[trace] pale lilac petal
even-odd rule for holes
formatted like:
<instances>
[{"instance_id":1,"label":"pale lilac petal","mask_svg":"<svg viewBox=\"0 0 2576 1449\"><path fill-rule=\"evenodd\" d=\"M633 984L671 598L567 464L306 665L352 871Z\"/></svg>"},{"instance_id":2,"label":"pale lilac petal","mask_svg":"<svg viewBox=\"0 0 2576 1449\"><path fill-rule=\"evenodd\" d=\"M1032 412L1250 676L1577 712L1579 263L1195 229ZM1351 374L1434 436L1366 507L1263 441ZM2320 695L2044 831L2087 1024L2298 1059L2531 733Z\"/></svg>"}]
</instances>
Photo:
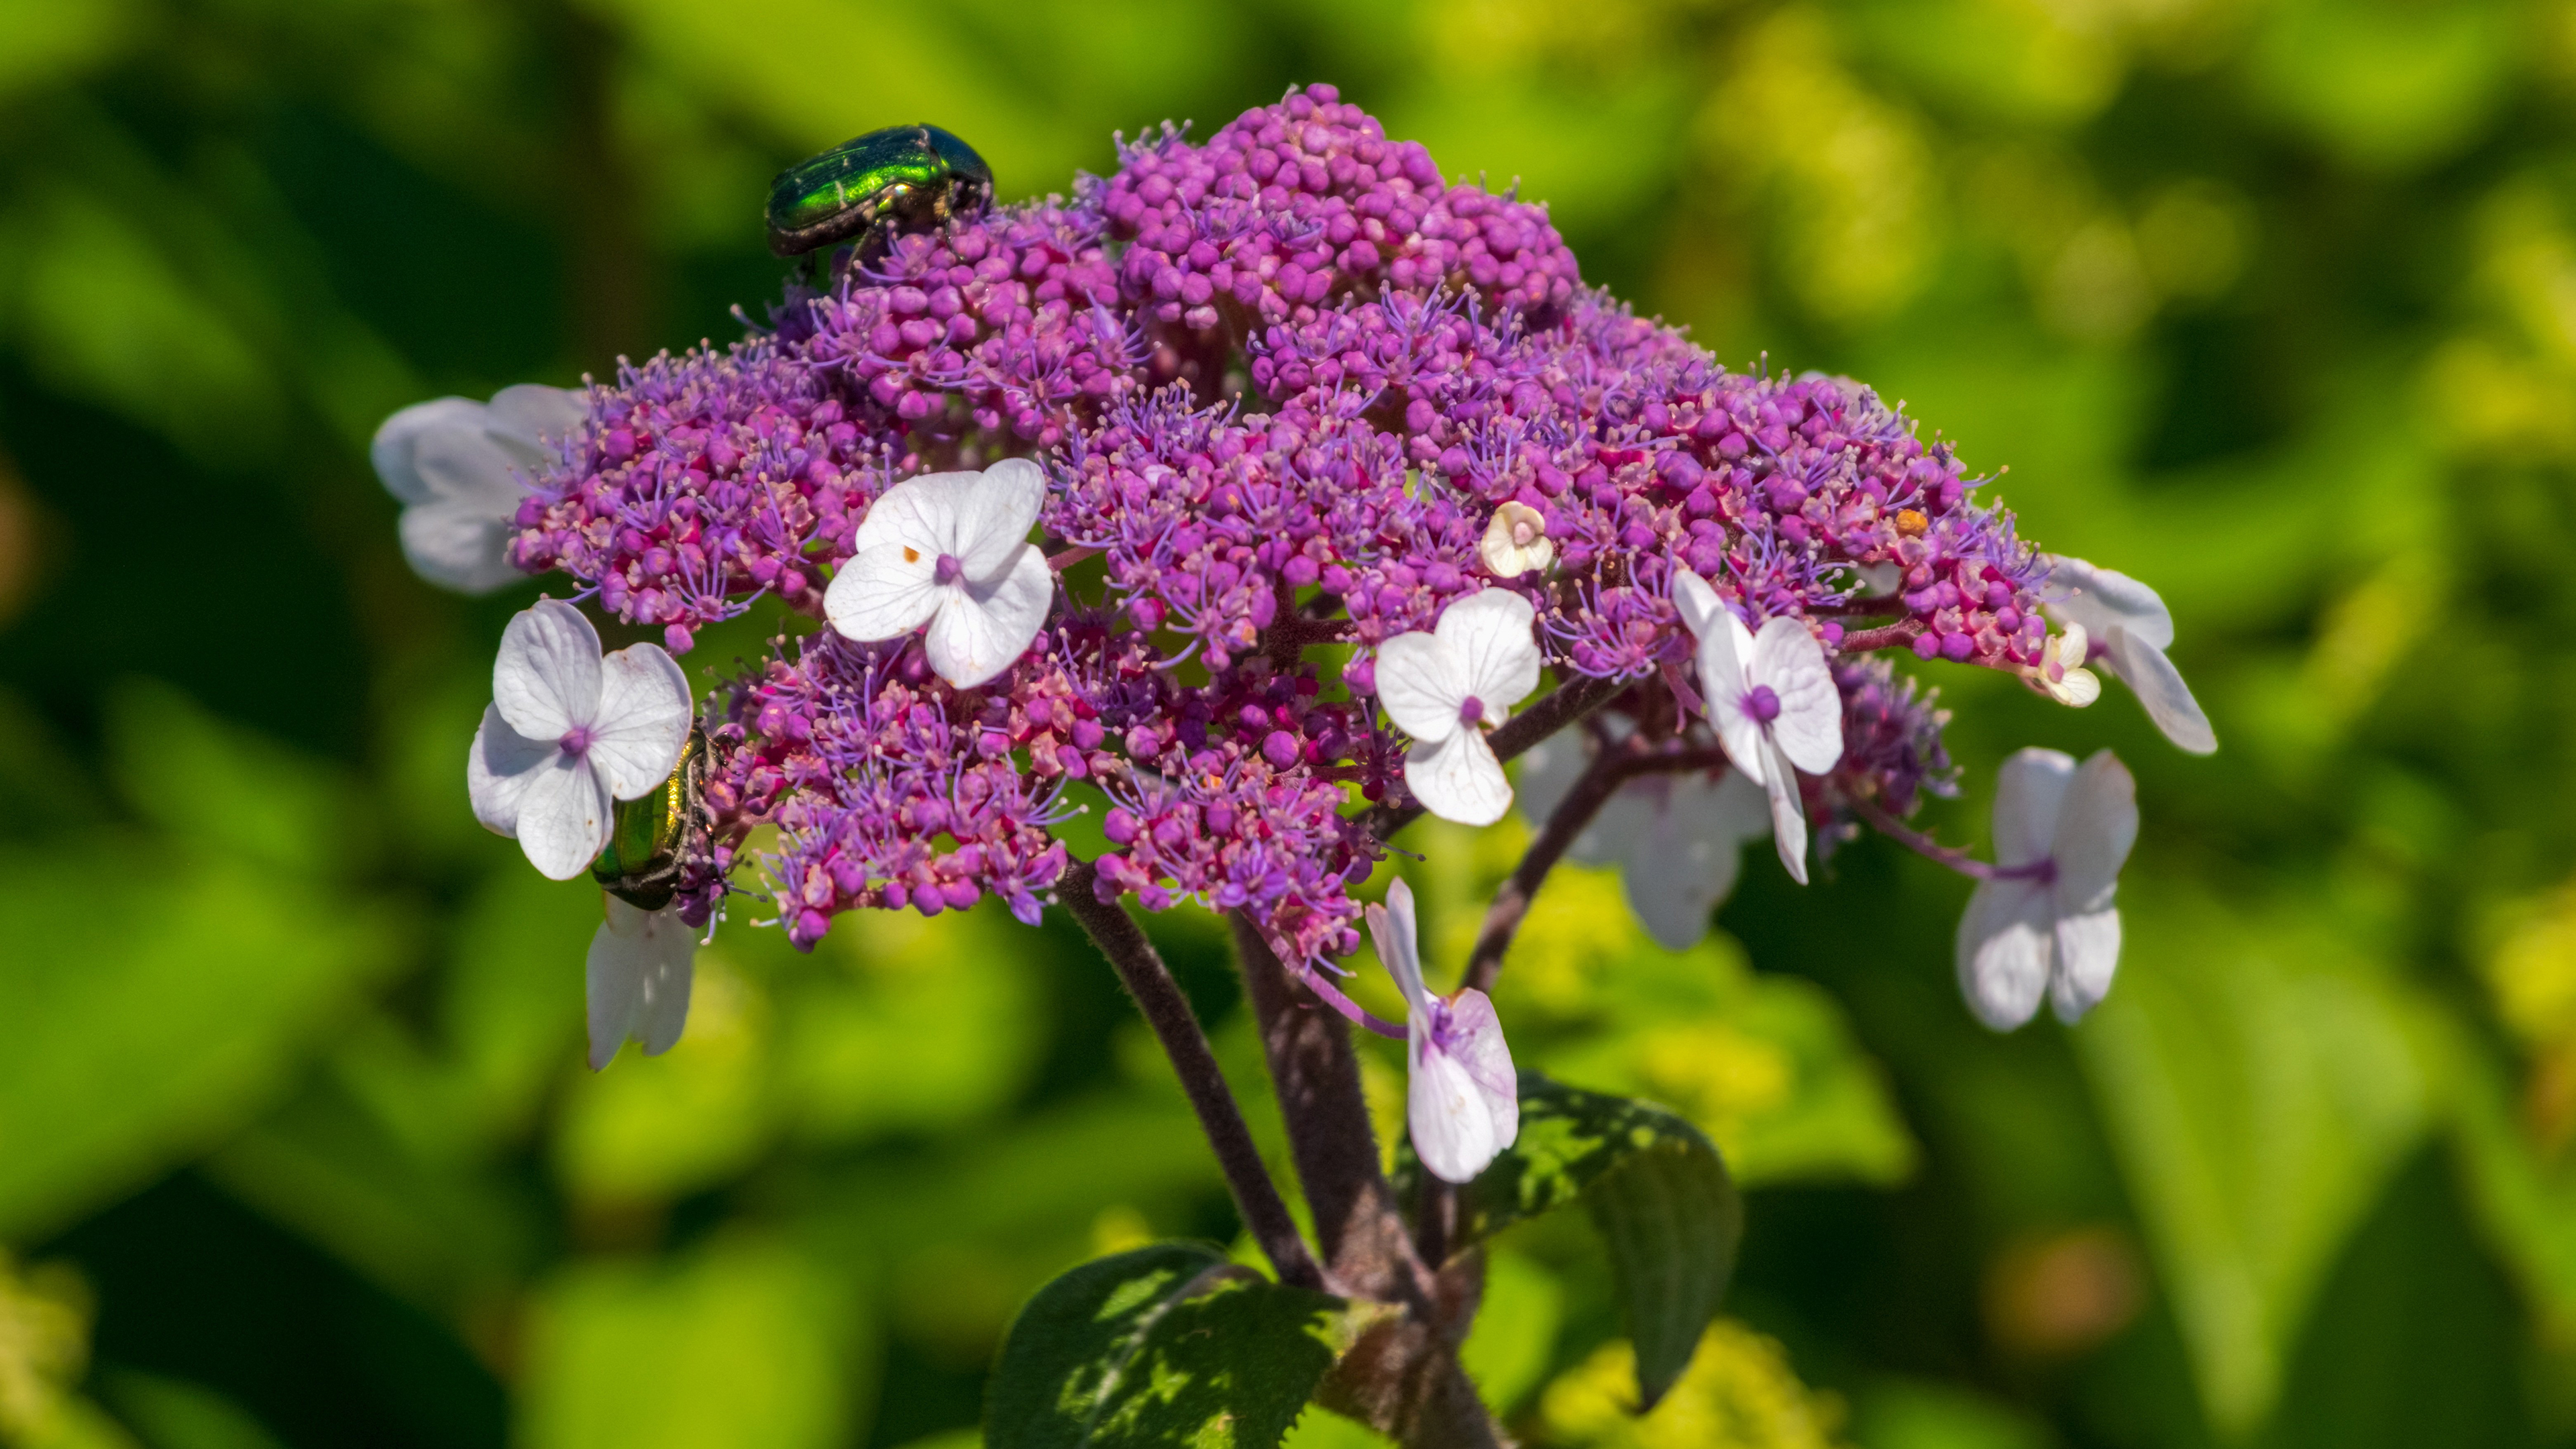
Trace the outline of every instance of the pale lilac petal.
<instances>
[{"instance_id":1,"label":"pale lilac petal","mask_svg":"<svg viewBox=\"0 0 2576 1449\"><path fill-rule=\"evenodd\" d=\"M1000 577L986 584L949 589L931 620L924 649L933 670L955 687L968 688L983 684L1005 671L1026 651L1041 629L1053 597L1054 580L1042 553L1034 546L1021 542L1017 559Z\"/></svg>"},{"instance_id":2,"label":"pale lilac petal","mask_svg":"<svg viewBox=\"0 0 2576 1449\"><path fill-rule=\"evenodd\" d=\"M2121 941L2121 922L2117 909L2105 909L2059 918L2055 924L2056 967L2050 982L2051 1002L2060 1021L2075 1023L2107 995L2118 960Z\"/></svg>"},{"instance_id":3,"label":"pale lilac petal","mask_svg":"<svg viewBox=\"0 0 2576 1449\"><path fill-rule=\"evenodd\" d=\"M1013 458L997 462L964 488L956 509L956 552L968 581L985 582L1017 567L1015 547L1025 544L1043 506L1047 483L1041 466L1027 459Z\"/></svg>"},{"instance_id":4,"label":"pale lilac petal","mask_svg":"<svg viewBox=\"0 0 2576 1449\"><path fill-rule=\"evenodd\" d=\"M1534 635L1534 611L1528 599L1504 589L1488 589L1448 605L1435 627L1436 639L1458 658L1464 692L1482 701L1486 728L1500 723L1509 709L1536 688L1542 663Z\"/></svg>"},{"instance_id":5,"label":"pale lilac petal","mask_svg":"<svg viewBox=\"0 0 2576 1449\"><path fill-rule=\"evenodd\" d=\"M514 730L531 739L559 739L577 726L587 726L597 719L601 686L601 648L597 632L578 610L561 600L545 599L514 617L507 626L494 669L493 700Z\"/></svg>"},{"instance_id":6,"label":"pale lilac petal","mask_svg":"<svg viewBox=\"0 0 2576 1449\"><path fill-rule=\"evenodd\" d=\"M1721 606L1706 628L1698 633L1696 657L1707 716L1731 762L1757 783L1766 783L1769 768L1762 727L1745 712L1744 705L1750 686L1748 670L1755 646L1751 631L1729 610Z\"/></svg>"},{"instance_id":7,"label":"pale lilac petal","mask_svg":"<svg viewBox=\"0 0 2576 1449\"><path fill-rule=\"evenodd\" d=\"M1447 1054L1461 1066L1482 1097L1498 1151L1513 1144L1518 1134L1517 1075L1496 1011L1484 991L1464 987L1440 1006L1441 1021L1438 1037Z\"/></svg>"},{"instance_id":8,"label":"pale lilac petal","mask_svg":"<svg viewBox=\"0 0 2576 1449\"><path fill-rule=\"evenodd\" d=\"M1659 808L1645 789L1657 781L1639 781L1613 800L1637 799L1651 807L1634 826L1624 826L1611 837L1626 842L1622 876L1629 905L1652 937L1669 951L1687 950L1705 936L1713 910L1729 896L1740 875L1742 844L1771 830L1767 791L1731 769L1713 786L1701 775L1672 780Z\"/></svg>"},{"instance_id":9,"label":"pale lilac petal","mask_svg":"<svg viewBox=\"0 0 2576 1449\"><path fill-rule=\"evenodd\" d=\"M1409 1048L1408 1124L1416 1155L1433 1175L1451 1183L1468 1183L1489 1164L1502 1146L1487 1095L1460 1062L1434 1047L1428 1038L1425 1024L1416 1018Z\"/></svg>"},{"instance_id":10,"label":"pale lilac petal","mask_svg":"<svg viewBox=\"0 0 2576 1449\"><path fill-rule=\"evenodd\" d=\"M2106 634L2107 663L2137 696L2152 721L2172 743L2189 753L2204 755L2215 752L2217 743L2211 723L2162 649L2124 628L2114 628Z\"/></svg>"},{"instance_id":11,"label":"pale lilac petal","mask_svg":"<svg viewBox=\"0 0 2576 1449\"><path fill-rule=\"evenodd\" d=\"M1522 816L1534 826L1542 829L1587 767L1591 756L1580 731L1567 731L1528 748L1519 756L1514 798ZM1616 857L1603 855L1602 828L1629 799L1627 790L1615 795L1576 838L1567 852L1567 858L1581 863L1600 864ZM1633 812L1639 807L1630 802L1626 807Z\"/></svg>"},{"instance_id":12,"label":"pale lilac petal","mask_svg":"<svg viewBox=\"0 0 2576 1449\"><path fill-rule=\"evenodd\" d=\"M1767 621L1754 641L1749 674L1754 683L1770 686L1779 700L1780 712L1768 725L1772 740L1793 764L1811 774L1826 774L1842 758L1842 702L1819 642L1802 622L1785 616Z\"/></svg>"},{"instance_id":13,"label":"pale lilac petal","mask_svg":"<svg viewBox=\"0 0 2576 1449\"><path fill-rule=\"evenodd\" d=\"M1512 796L1508 779L1481 731L1464 727L1443 740L1418 742L1406 752L1405 777L1408 786L1429 812L1449 821L1475 826L1492 825L1508 810Z\"/></svg>"},{"instance_id":14,"label":"pale lilac petal","mask_svg":"<svg viewBox=\"0 0 2576 1449\"><path fill-rule=\"evenodd\" d=\"M488 407L491 431L506 447L510 447L523 467L533 469L547 462L552 449L544 445L558 443L572 433L588 416L588 401L584 392L534 384L508 386L493 396Z\"/></svg>"},{"instance_id":15,"label":"pale lilac petal","mask_svg":"<svg viewBox=\"0 0 2576 1449\"><path fill-rule=\"evenodd\" d=\"M840 568L825 590L825 617L842 636L865 643L901 637L928 622L946 599L962 590L936 583L936 553L917 541L882 540L859 549Z\"/></svg>"},{"instance_id":16,"label":"pale lilac petal","mask_svg":"<svg viewBox=\"0 0 2576 1449\"><path fill-rule=\"evenodd\" d=\"M601 702L589 752L590 762L616 800L633 800L661 786L678 764L695 717L683 668L659 646L644 642L610 654L602 662Z\"/></svg>"},{"instance_id":17,"label":"pale lilac petal","mask_svg":"<svg viewBox=\"0 0 2576 1449\"><path fill-rule=\"evenodd\" d=\"M496 834L515 838L523 798L529 785L562 756L556 740L529 740L511 728L496 706L488 704L469 753L468 774L469 797L478 821Z\"/></svg>"},{"instance_id":18,"label":"pale lilac petal","mask_svg":"<svg viewBox=\"0 0 2576 1449\"><path fill-rule=\"evenodd\" d=\"M1767 791L1775 845L1782 863L1794 880L1801 885L1809 883L1805 859L1808 837L1801 795L1791 763L1768 745L1770 774L1762 782Z\"/></svg>"},{"instance_id":19,"label":"pale lilac petal","mask_svg":"<svg viewBox=\"0 0 2576 1449\"><path fill-rule=\"evenodd\" d=\"M2057 837L2060 806L2076 770L2073 758L2059 751L2027 747L2008 757L2000 768L1994 810L1994 850L1997 865L2010 868L2027 865L2050 855Z\"/></svg>"},{"instance_id":20,"label":"pale lilac petal","mask_svg":"<svg viewBox=\"0 0 2576 1449\"><path fill-rule=\"evenodd\" d=\"M1712 586L1695 574L1680 571L1674 578L1671 597L1681 620L1696 638L1704 638L1716 621L1730 612Z\"/></svg>"},{"instance_id":21,"label":"pale lilac petal","mask_svg":"<svg viewBox=\"0 0 2576 1449\"><path fill-rule=\"evenodd\" d=\"M407 504L435 503L442 495L421 475L416 462L417 444L422 437L433 432L470 430L479 427L483 405L461 397L445 397L408 406L392 415L378 428L370 447L371 463L390 495Z\"/></svg>"},{"instance_id":22,"label":"pale lilac petal","mask_svg":"<svg viewBox=\"0 0 2576 1449\"><path fill-rule=\"evenodd\" d=\"M445 424L420 431L412 442L412 466L437 501L473 504L500 516L512 513L529 491L525 479L531 468L490 430L488 415L479 407L465 426Z\"/></svg>"},{"instance_id":23,"label":"pale lilac petal","mask_svg":"<svg viewBox=\"0 0 2576 1449\"><path fill-rule=\"evenodd\" d=\"M431 583L464 594L486 594L526 578L509 560L506 546L516 530L510 515L470 503L440 501L407 507L398 518L398 532L405 558L416 574Z\"/></svg>"},{"instance_id":24,"label":"pale lilac petal","mask_svg":"<svg viewBox=\"0 0 2576 1449\"><path fill-rule=\"evenodd\" d=\"M1961 990L1975 1016L1992 1030L2011 1030L2029 1020L2049 986L2053 952L2053 921L2047 887L2031 880L1981 881L1973 892L1956 934L1956 959Z\"/></svg>"},{"instance_id":25,"label":"pale lilac petal","mask_svg":"<svg viewBox=\"0 0 2576 1449\"><path fill-rule=\"evenodd\" d=\"M2089 758L2068 783L2060 804L2052 852L2057 864L2055 899L2058 913L2071 916L2107 909L2113 898L2119 872L2133 846L2139 827L2134 780L2123 764L2107 749Z\"/></svg>"},{"instance_id":26,"label":"pale lilac petal","mask_svg":"<svg viewBox=\"0 0 2576 1449\"><path fill-rule=\"evenodd\" d=\"M2154 589L2131 577L2069 556L2051 555L2046 589L2053 596L2045 607L2063 621L2081 624L2095 637L2106 637L2111 629L2119 626L2156 650L2170 649L2175 634L2170 612Z\"/></svg>"},{"instance_id":27,"label":"pale lilac petal","mask_svg":"<svg viewBox=\"0 0 2576 1449\"><path fill-rule=\"evenodd\" d=\"M514 833L528 859L544 876L567 881L584 873L608 842L612 821L612 802L603 782L586 761L576 760L558 750L550 762L531 772L520 792Z\"/></svg>"},{"instance_id":28,"label":"pale lilac petal","mask_svg":"<svg viewBox=\"0 0 2576 1449\"><path fill-rule=\"evenodd\" d=\"M585 963L590 1067L602 1070L630 1037L641 1039L646 1055L658 1055L677 1041L684 1027L691 992L696 935L673 909L649 913L614 897L606 897L604 922L595 934Z\"/></svg>"},{"instance_id":29,"label":"pale lilac petal","mask_svg":"<svg viewBox=\"0 0 2576 1449\"><path fill-rule=\"evenodd\" d=\"M1396 636L1379 645L1375 674L1378 700L1394 724L1418 741L1431 744L1461 732L1459 712L1467 696L1464 662L1433 633L1413 632Z\"/></svg>"},{"instance_id":30,"label":"pale lilac petal","mask_svg":"<svg viewBox=\"0 0 2576 1449\"><path fill-rule=\"evenodd\" d=\"M1390 882L1383 905L1371 904L1362 911L1379 957L1407 1001L1409 1018L1427 1019L1429 997L1419 962L1416 907L1409 886L1400 876Z\"/></svg>"},{"instance_id":31,"label":"pale lilac petal","mask_svg":"<svg viewBox=\"0 0 2576 1449\"><path fill-rule=\"evenodd\" d=\"M644 914L616 897L605 897L610 917L596 930L586 958L585 987L589 1066L595 1071L603 1069L634 1032L642 1002L642 978L645 969L644 948L639 932L620 933L617 907L638 915Z\"/></svg>"}]
</instances>

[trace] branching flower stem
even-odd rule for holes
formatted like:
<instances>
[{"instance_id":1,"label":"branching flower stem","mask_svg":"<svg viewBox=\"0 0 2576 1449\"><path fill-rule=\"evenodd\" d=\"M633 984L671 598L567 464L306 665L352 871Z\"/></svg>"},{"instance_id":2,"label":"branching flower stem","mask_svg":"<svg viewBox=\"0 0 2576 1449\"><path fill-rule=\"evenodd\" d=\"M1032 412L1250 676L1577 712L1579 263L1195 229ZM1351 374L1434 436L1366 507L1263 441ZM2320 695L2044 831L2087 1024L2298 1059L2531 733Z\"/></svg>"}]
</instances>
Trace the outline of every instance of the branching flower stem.
<instances>
[{"instance_id":1,"label":"branching flower stem","mask_svg":"<svg viewBox=\"0 0 2576 1449\"><path fill-rule=\"evenodd\" d=\"M1283 1283L1310 1288L1324 1288L1324 1278L1269 1174L1185 996L1139 925L1118 904L1100 902L1093 888L1094 866L1086 861L1068 870L1058 897L1111 963L1170 1058L1213 1149L1246 1226L1263 1249Z\"/></svg>"},{"instance_id":2,"label":"branching flower stem","mask_svg":"<svg viewBox=\"0 0 2576 1449\"><path fill-rule=\"evenodd\" d=\"M1507 950L1547 874L1620 787L1639 776L1720 768L1728 764L1722 750L1712 747L1660 752L1626 751L1613 747L1599 752L1558 805L1488 909L1464 973L1461 985L1490 993Z\"/></svg>"}]
</instances>

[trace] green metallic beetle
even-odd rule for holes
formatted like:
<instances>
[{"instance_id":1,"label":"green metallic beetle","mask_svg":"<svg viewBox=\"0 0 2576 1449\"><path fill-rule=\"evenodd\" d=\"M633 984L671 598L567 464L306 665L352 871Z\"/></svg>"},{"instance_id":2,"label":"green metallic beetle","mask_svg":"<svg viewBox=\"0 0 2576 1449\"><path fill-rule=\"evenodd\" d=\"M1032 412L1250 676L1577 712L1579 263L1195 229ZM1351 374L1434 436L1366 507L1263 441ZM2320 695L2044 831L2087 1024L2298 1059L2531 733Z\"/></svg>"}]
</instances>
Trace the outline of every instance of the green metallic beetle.
<instances>
[{"instance_id":1,"label":"green metallic beetle","mask_svg":"<svg viewBox=\"0 0 2576 1449\"><path fill-rule=\"evenodd\" d=\"M875 130L785 170L774 180L766 214L770 244L775 255L790 259L855 238L862 253L896 230L922 230L979 215L992 200L994 183L990 168L970 146L942 128L922 124Z\"/></svg>"},{"instance_id":2,"label":"green metallic beetle","mask_svg":"<svg viewBox=\"0 0 2576 1449\"><path fill-rule=\"evenodd\" d=\"M657 912L670 904L683 873L680 854L688 835L704 826L703 794L709 758L704 732L693 726L676 768L663 786L636 799L615 802L611 841L595 860L590 873L603 888L640 909Z\"/></svg>"}]
</instances>

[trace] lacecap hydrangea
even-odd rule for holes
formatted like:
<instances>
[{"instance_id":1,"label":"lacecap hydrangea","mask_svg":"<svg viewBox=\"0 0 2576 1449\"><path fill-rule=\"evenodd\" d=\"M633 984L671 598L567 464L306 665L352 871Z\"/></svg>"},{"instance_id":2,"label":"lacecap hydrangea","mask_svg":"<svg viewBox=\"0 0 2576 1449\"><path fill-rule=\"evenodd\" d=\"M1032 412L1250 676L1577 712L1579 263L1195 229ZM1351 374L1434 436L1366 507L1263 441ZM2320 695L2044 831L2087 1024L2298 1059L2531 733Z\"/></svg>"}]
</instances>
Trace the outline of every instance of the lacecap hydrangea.
<instances>
[{"instance_id":1,"label":"lacecap hydrangea","mask_svg":"<svg viewBox=\"0 0 2576 1449\"><path fill-rule=\"evenodd\" d=\"M656 630L674 654L763 594L839 627L804 633L722 688L706 711L705 812L688 839L677 909L701 925L736 888L766 899L793 940L811 945L848 909L960 910L991 894L1031 922L1067 881L1159 911L1185 899L1245 915L1301 974L1357 949L1365 881L1417 795L1378 677L1390 640L1434 633L1453 604L1495 590L1527 603L1528 637L1560 699L1616 712L1622 750L1697 749L1721 772L1686 601L1712 598L1765 641L1795 634L1797 678L1840 693L1843 751L1825 772L1774 753L1775 809L1892 824L1950 781L1938 712L1872 651L2017 672L2043 691L2084 661L2050 649L2051 559L2027 545L1951 449L1850 379L1729 372L1683 335L1588 285L1543 205L1444 178L1428 152L1318 85L1245 113L1201 143L1170 126L1119 148L1117 169L1057 195L890 240L817 292L797 288L743 341L628 366L582 395L583 413L518 501L507 556L525 572L561 571L602 612ZM938 663L922 628L869 638L829 598L863 546L888 549L1014 648L983 678ZM1059 835L1073 781L1101 793L1108 851L1080 873ZM1008 459L1034 464L1025 520L975 490ZM1514 705L1458 687L1459 728L1478 740ZM1009 563L1017 605L974 569L1028 542L1049 567ZM1730 708L1780 707L1752 661ZM871 510L900 488L907 520L870 527ZM738 859L758 825L779 826L774 853Z\"/></svg>"}]
</instances>

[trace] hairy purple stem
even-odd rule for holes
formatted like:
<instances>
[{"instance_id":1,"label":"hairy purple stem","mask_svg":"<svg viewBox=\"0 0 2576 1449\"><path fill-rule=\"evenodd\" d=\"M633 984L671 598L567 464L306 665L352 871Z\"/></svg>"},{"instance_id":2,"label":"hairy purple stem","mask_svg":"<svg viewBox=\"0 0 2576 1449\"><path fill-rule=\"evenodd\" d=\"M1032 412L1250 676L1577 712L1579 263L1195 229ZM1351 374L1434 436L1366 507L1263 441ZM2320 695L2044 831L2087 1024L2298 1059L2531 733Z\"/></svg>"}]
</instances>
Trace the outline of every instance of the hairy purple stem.
<instances>
[{"instance_id":1,"label":"hairy purple stem","mask_svg":"<svg viewBox=\"0 0 2576 1449\"><path fill-rule=\"evenodd\" d=\"M1914 640L1924 633L1926 627L1920 620L1906 619L1889 625L1846 633L1836 647L1839 653L1854 655L1897 646L1911 646Z\"/></svg>"},{"instance_id":2,"label":"hairy purple stem","mask_svg":"<svg viewBox=\"0 0 2576 1449\"><path fill-rule=\"evenodd\" d=\"M2046 857L2021 866L2004 867L1976 859L1962 850L1941 845L1931 837L1904 824L1872 800L1851 801L1853 809L1875 829L1924 856L1963 875L1982 881L2005 880L2054 880L2056 871L2054 858Z\"/></svg>"},{"instance_id":3,"label":"hairy purple stem","mask_svg":"<svg viewBox=\"0 0 2576 1449\"><path fill-rule=\"evenodd\" d=\"M1172 1062L1213 1149L1244 1223L1269 1258L1281 1282L1308 1288L1324 1288L1324 1278L1267 1171L1190 1005L1140 926L1115 902L1101 902L1094 889L1096 871L1092 862L1082 862L1069 869L1057 892L1060 900L1112 964Z\"/></svg>"}]
</instances>

